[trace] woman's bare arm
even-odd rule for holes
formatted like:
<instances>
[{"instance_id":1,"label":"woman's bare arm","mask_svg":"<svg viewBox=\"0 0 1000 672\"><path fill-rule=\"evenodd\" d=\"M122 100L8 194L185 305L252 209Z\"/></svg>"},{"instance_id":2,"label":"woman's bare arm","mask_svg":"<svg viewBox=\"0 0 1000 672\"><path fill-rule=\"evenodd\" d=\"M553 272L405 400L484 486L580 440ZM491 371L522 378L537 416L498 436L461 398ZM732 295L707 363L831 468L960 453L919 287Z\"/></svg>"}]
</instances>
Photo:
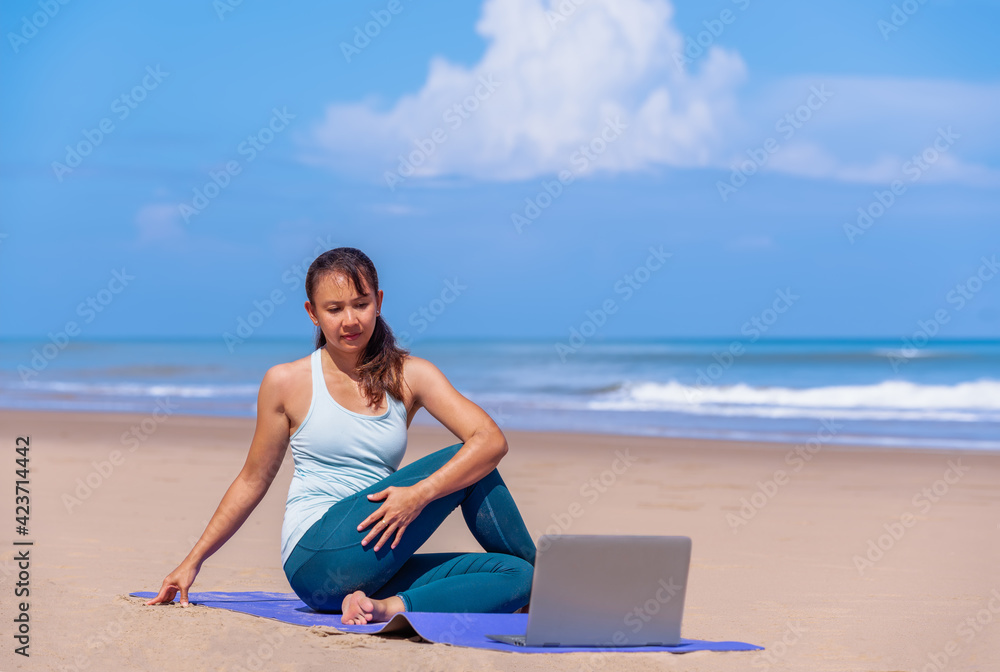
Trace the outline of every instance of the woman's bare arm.
<instances>
[{"instance_id":1,"label":"woman's bare arm","mask_svg":"<svg viewBox=\"0 0 1000 672\"><path fill-rule=\"evenodd\" d=\"M225 494L202 536L191 551L185 561L199 566L223 545L242 525L265 495L279 469L287 449L289 437L289 422L283 407L282 387L285 382L283 374L273 366L263 378L258 396L255 433L243 468Z\"/></svg>"},{"instance_id":2,"label":"woman's bare arm","mask_svg":"<svg viewBox=\"0 0 1000 672\"><path fill-rule=\"evenodd\" d=\"M418 408L422 406L463 441L463 445L456 454L436 471L412 486L400 487L393 486L368 496L370 501L384 500L382 505L358 526L359 532L375 524L362 541L363 546L381 534L373 549L377 551L395 535L390 547L395 548L407 527L427 504L479 481L496 467L508 449L505 437L491 417L477 405L460 394L433 364L420 358L410 357L407 361L406 379Z\"/></svg>"},{"instance_id":3,"label":"woman's bare arm","mask_svg":"<svg viewBox=\"0 0 1000 672\"><path fill-rule=\"evenodd\" d=\"M413 372L409 379L416 402L457 436L464 444L454 457L428 477L416 484L431 502L477 482L493 470L508 451L507 439L493 420L484 410L457 391L439 369L429 361L411 356L409 363Z\"/></svg>"},{"instance_id":4,"label":"woman's bare arm","mask_svg":"<svg viewBox=\"0 0 1000 672\"><path fill-rule=\"evenodd\" d=\"M270 369L265 375L258 394L256 427L247 458L242 469L226 492L202 535L177 569L165 578L159 594L146 604L153 604L172 601L177 591L181 591L181 604L187 604L187 591L205 560L223 546L243 524L266 493L281 465L289 441L289 421L284 411L285 389L290 384L288 371L279 366Z\"/></svg>"}]
</instances>

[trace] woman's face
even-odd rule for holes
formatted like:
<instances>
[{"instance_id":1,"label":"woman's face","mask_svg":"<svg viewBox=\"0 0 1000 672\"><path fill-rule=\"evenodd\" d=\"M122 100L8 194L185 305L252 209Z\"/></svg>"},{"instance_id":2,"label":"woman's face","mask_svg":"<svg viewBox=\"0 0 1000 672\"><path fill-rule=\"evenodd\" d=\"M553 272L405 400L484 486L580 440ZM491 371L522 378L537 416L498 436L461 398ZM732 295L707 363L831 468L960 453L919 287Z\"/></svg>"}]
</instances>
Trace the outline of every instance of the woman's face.
<instances>
[{"instance_id":1,"label":"woman's face","mask_svg":"<svg viewBox=\"0 0 1000 672\"><path fill-rule=\"evenodd\" d=\"M373 333L383 292L379 290L377 299L366 285L362 290L362 294L357 291L346 276L340 273L328 272L319 277L314 288L314 306L307 302L307 310L315 323L321 328L329 344L338 349L348 352L356 352L365 348Z\"/></svg>"}]
</instances>

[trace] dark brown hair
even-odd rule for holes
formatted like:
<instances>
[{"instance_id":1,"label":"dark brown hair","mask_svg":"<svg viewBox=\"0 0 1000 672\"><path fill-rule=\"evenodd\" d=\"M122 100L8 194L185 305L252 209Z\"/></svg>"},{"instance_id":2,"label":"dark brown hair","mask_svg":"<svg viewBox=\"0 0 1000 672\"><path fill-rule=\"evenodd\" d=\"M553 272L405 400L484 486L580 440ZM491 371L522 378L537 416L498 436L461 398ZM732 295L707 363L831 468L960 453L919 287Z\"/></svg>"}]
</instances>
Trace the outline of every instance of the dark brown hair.
<instances>
[{"instance_id":1,"label":"dark brown hair","mask_svg":"<svg viewBox=\"0 0 1000 672\"><path fill-rule=\"evenodd\" d=\"M365 350L360 357L356 371L359 375L361 387L371 406L378 407L381 403L384 393L388 393L398 400L403 400L403 363L409 351L397 346L393 332L382 316L376 317L374 330ZM339 247L323 253L314 260L307 271L305 283L306 295L315 308L314 288L321 277L329 273L340 273L347 278L360 295L367 286L372 295L372 300L377 306L378 278L374 264L362 251L351 247ZM315 345L317 349L326 346L326 338L321 329L317 327Z\"/></svg>"}]
</instances>

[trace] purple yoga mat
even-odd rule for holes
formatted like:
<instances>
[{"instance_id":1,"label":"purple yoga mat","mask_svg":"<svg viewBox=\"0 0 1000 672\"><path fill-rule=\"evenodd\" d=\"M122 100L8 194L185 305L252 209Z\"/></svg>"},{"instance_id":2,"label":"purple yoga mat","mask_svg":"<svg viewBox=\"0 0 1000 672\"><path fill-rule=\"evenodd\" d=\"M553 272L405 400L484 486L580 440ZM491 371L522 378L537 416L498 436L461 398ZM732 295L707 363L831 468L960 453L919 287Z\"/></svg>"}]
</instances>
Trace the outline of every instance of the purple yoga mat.
<instances>
[{"instance_id":1,"label":"purple yoga mat","mask_svg":"<svg viewBox=\"0 0 1000 672\"><path fill-rule=\"evenodd\" d=\"M225 609L303 626L320 625L351 633L370 634L415 633L426 641L475 648L527 653L595 652L602 651L629 652L661 652L684 653L696 651L740 651L761 650L761 647L741 642L685 639L677 646L601 647L529 647L506 644L488 639L485 634L524 634L529 614L450 613L408 612L397 614L387 622L363 625L346 625L340 622L341 614L324 614L313 611L293 593L255 592L229 592L207 591L188 593L189 602L202 606ZM158 592L132 592L131 596L149 599L156 596ZM173 601L179 601L179 593Z\"/></svg>"}]
</instances>

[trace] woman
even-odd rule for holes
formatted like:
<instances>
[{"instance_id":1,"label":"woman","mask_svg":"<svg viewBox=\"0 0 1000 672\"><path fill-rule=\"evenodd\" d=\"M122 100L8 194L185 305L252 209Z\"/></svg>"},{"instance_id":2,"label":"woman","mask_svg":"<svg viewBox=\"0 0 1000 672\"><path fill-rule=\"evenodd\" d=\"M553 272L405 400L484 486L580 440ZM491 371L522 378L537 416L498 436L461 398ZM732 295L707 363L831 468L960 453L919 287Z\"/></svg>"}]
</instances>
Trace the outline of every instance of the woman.
<instances>
[{"instance_id":1,"label":"woman","mask_svg":"<svg viewBox=\"0 0 1000 672\"><path fill-rule=\"evenodd\" d=\"M181 606L188 605L188 591L203 563L235 533L266 493L290 444L295 464L282 529L282 560L287 579L297 595L315 611L341 613L343 624L385 621L400 611L475 612L510 613L528 604L536 549L513 500L496 467L508 449L505 437L489 415L457 391L434 365L396 346L394 335L380 314L383 296L373 263L359 249L344 247L325 252L312 263L306 275L307 312L317 328L316 350L307 357L268 369L259 391L256 427L245 465L224 496L205 531L183 562L165 578L158 595L145 604L170 603L179 590ZM421 406L462 440L399 469L406 447L406 429ZM486 553L414 553L458 505L470 529Z\"/></svg>"}]
</instances>

